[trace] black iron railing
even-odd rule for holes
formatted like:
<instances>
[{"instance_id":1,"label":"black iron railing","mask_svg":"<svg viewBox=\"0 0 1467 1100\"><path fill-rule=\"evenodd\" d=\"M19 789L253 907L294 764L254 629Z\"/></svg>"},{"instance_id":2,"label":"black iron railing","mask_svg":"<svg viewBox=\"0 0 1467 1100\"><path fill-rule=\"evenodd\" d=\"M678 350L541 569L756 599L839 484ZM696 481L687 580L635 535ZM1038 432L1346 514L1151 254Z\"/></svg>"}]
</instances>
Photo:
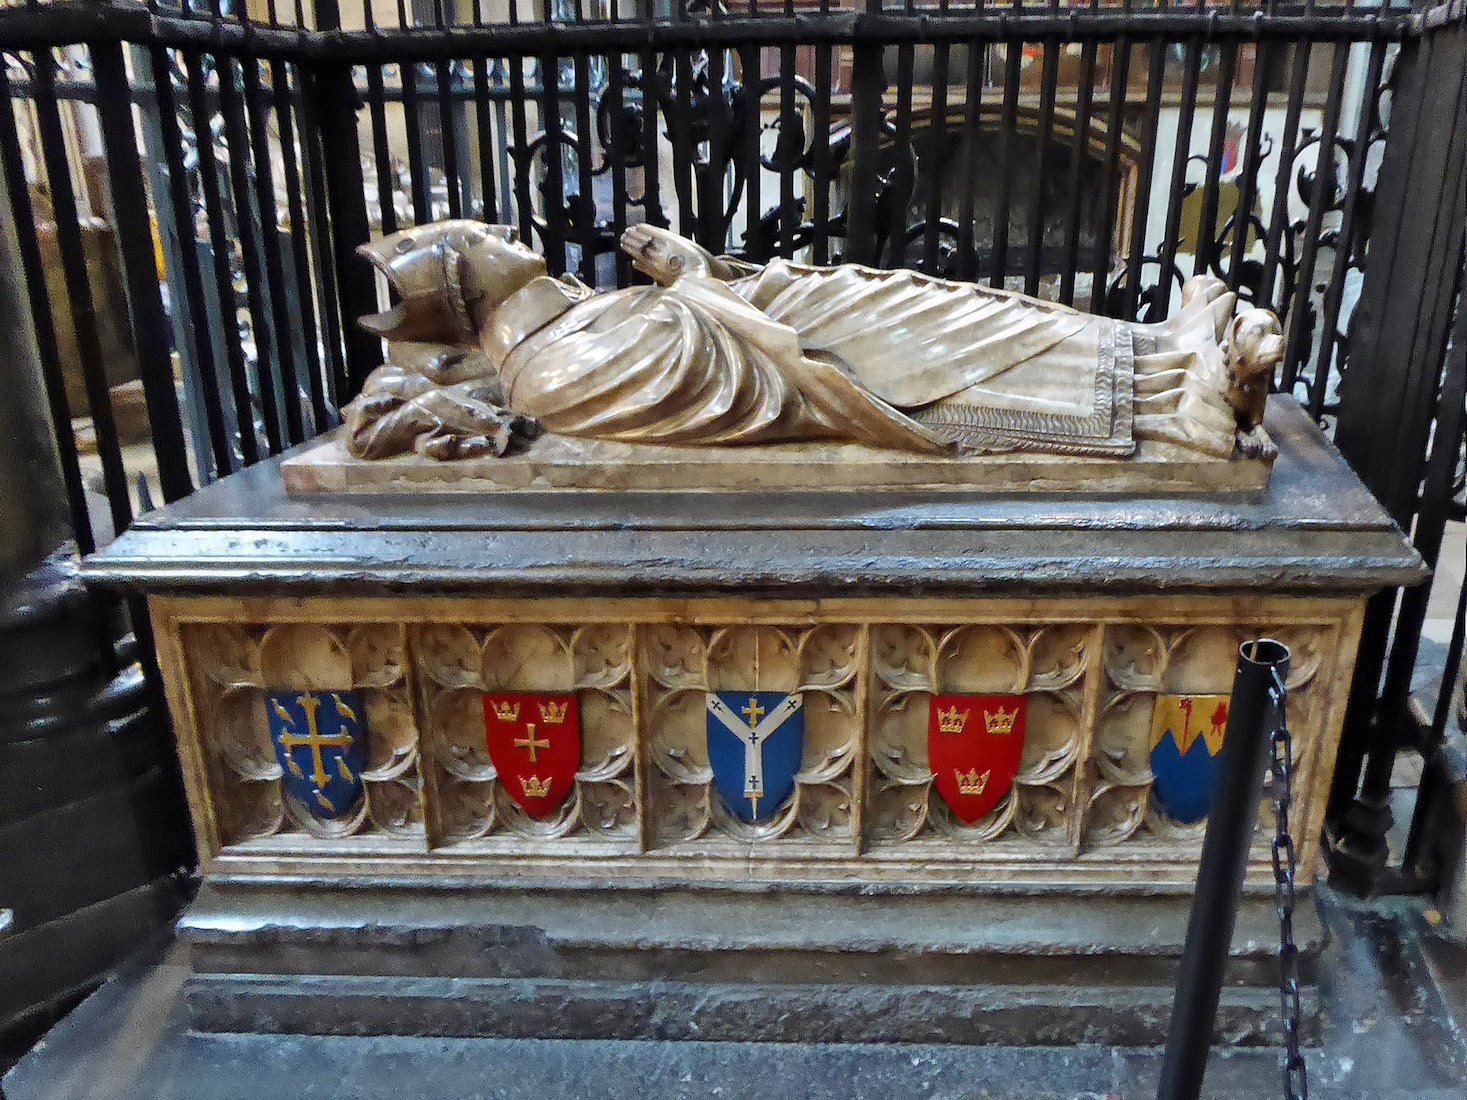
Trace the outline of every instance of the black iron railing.
<instances>
[{"instance_id":1,"label":"black iron railing","mask_svg":"<svg viewBox=\"0 0 1467 1100\"><path fill-rule=\"evenodd\" d=\"M1431 561L1449 516L1461 514L1463 338L1449 339L1463 259L1462 9L1347 3L865 3L650 0L289 0L0 2L0 154L21 231L21 254L77 542L86 551L125 526L154 493L171 499L329 428L383 349L351 322L385 293L352 250L370 235L453 215L515 223L558 270L604 286L634 277L614 245L623 227L644 220L672 226L718 252L903 266L1011 287L1126 318L1165 316L1188 275L1209 271L1286 319L1289 351L1280 382L1327 430ZM1408 706L1425 596L1386 594L1369 612L1330 815L1336 848L1374 883L1383 852L1380 786L1397 746L1421 744ZM131 446L114 387L119 357L140 380L147 442ZM87 416L96 457L78 449L75 418ZM122 291L105 296L107 269Z\"/></svg>"}]
</instances>

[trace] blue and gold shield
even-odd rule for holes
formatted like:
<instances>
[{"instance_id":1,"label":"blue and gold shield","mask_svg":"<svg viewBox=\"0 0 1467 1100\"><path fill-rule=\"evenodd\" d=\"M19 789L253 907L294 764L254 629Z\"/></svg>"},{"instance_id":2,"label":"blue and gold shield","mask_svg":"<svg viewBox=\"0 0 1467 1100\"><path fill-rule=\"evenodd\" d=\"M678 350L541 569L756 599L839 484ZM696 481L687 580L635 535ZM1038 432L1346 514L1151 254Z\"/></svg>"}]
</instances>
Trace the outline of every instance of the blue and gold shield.
<instances>
[{"instance_id":1,"label":"blue and gold shield","mask_svg":"<svg viewBox=\"0 0 1467 1100\"><path fill-rule=\"evenodd\" d=\"M721 691L707 693L707 737L708 757L718 791L730 812L743 822L754 823L768 820L792 793L803 755L804 723L801 693Z\"/></svg>"},{"instance_id":2,"label":"blue and gold shield","mask_svg":"<svg viewBox=\"0 0 1467 1100\"><path fill-rule=\"evenodd\" d=\"M1162 811L1175 822L1190 824L1203 820L1210 812L1217 775L1216 758L1222 747L1228 714L1229 697L1225 695L1159 695L1156 700L1151 735L1150 764L1153 776L1152 797Z\"/></svg>"},{"instance_id":3,"label":"blue and gold shield","mask_svg":"<svg viewBox=\"0 0 1467 1100\"><path fill-rule=\"evenodd\" d=\"M356 691L282 691L267 693L265 702L272 744L284 772L283 782L285 794L318 818L329 820L345 817L356 810L365 791L361 774L367 763L366 722L362 700Z\"/></svg>"}]
</instances>

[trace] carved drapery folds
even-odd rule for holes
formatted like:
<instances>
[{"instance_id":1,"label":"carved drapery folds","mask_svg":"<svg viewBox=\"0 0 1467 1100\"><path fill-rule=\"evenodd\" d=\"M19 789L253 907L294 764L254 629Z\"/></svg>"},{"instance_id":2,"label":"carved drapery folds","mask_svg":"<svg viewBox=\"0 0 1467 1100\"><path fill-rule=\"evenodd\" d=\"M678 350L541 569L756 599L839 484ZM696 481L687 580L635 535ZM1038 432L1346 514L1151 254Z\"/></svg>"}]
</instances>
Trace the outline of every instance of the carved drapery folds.
<instances>
[{"instance_id":1,"label":"carved drapery folds","mask_svg":"<svg viewBox=\"0 0 1467 1100\"><path fill-rule=\"evenodd\" d=\"M1305 837L1314 836L1345 695L1358 607L1347 600L1275 599L1243 623L1225 597L1144 601L836 601L819 604L761 604L753 615L726 601L586 600L573 614L536 612L533 601L404 601L403 623L390 621L391 601L299 601L290 611L309 621L274 621L266 612L241 624L189 619L209 600L176 601L158 620L184 668L168 670L171 681L186 684L180 735L205 849L228 861L334 858L431 874L435 865L507 875L617 867L619 872L698 880L876 877L927 881L1097 881L1185 883L1193 872L1203 826L1172 821L1152 791L1153 717L1160 697L1226 694L1238 646L1247 637L1276 636L1295 652L1289 699ZM351 690L365 703L367 754L361 807L326 821L290 800L264 711L268 692ZM709 763L707 698L717 692L800 693L804 724L802 755L790 796L754 821L742 820L724 803ZM1018 771L995 807L969 825L958 819L936 788L928 752L929 702L934 696L1022 696L1026 715ZM503 786L486 747L485 692L574 693L579 709L580 761L571 793L543 820L529 816ZM1309 872L1318 850L1306 839L1302 857ZM1254 873L1263 882L1267 860L1261 848Z\"/></svg>"}]
</instances>

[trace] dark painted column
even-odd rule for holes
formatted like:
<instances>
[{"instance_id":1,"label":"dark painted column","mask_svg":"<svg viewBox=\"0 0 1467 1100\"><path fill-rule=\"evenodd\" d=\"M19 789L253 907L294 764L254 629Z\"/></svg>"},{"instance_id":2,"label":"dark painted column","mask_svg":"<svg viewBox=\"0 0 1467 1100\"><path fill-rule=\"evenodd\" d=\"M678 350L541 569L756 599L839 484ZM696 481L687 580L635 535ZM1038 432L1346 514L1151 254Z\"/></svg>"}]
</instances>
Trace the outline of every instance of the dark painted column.
<instances>
[{"instance_id":1,"label":"dark painted column","mask_svg":"<svg viewBox=\"0 0 1467 1100\"><path fill-rule=\"evenodd\" d=\"M0 910L11 910L12 922L0 942L0 1058L50 1023L59 1012L175 912L176 869L190 858L186 825L177 797L168 731L148 707L149 691L137 664L118 659L97 604L78 583L66 493L57 460L31 321L25 302L9 195L0 175L0 421Z\"/></svg>"}]
</instances>

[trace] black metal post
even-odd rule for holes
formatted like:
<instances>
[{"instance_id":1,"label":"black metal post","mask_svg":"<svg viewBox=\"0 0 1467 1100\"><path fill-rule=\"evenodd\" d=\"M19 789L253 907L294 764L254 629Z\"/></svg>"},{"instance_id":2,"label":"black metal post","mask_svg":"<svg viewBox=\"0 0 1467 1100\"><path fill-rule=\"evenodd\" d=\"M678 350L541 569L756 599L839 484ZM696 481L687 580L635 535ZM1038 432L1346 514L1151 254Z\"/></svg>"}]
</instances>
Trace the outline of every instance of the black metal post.
<instances>
[{"instance_id":1,"label":"black metal post","mask_svg":"<svg viewBox=\"0 0 1467 1100\"><path fill-rule=\"evenodd\" d=\"M1159 1100L1196 1100L1200 1095L1220 996L1230 952L1240 894L1255 829L1269 747L1268 733L1276 714L1268 689L1287 678L1291 653L1281 642L1266 639L1247 642L1240 647L1220 762L1221 773L1205 835L1185 945L1180 967L1157 1096Z\"/></svg>"}]
</instances>

